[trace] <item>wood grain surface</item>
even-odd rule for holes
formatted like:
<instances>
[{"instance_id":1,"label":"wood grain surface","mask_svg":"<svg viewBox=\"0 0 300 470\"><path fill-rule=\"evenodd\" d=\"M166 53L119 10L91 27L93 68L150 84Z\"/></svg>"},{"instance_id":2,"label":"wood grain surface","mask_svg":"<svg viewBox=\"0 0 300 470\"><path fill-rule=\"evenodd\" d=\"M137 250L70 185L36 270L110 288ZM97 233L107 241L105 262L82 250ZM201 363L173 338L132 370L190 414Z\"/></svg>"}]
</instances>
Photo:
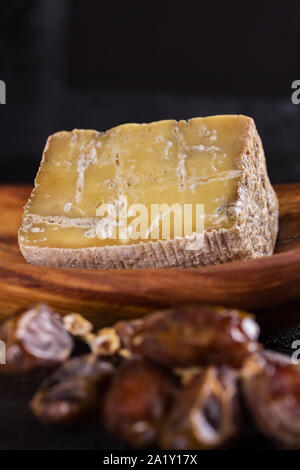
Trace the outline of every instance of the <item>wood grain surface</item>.
<instances>
[{"instance_id":1,"label":"wood grain surface","mask_svg":"<svg viewBox=\"0 0 300 470\"><path fill-rule=\"evenodd\" d=\"M254 312L265 331L270 331L300 323L300 183L275 186L280 202L280 229L274 256L259 259L200 268L180 269L116 270L103 271L99 270L51 268L30 265L25 262L19 250L17 240L17 231L20 224L24 205L31 190L30 186L0 186L0 320L17 310L37 301L46 301L61 312L78 311L83 313L98 326L111 323L119 318L133 318L139 315L148 313L154 309L177 303L196 302L207 302L242 308Z\"/></svg>"}]
</instances>

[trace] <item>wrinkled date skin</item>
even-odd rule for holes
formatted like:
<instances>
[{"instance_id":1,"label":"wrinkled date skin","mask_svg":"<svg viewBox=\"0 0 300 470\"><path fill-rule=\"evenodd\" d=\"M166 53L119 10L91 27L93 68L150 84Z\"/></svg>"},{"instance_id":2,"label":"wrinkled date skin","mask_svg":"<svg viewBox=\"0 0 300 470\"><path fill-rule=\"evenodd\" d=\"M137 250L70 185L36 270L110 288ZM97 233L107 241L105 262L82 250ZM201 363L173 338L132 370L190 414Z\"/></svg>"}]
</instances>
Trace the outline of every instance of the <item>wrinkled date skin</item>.
<instances>
[{"instance_id":1,"label":"wrinkled date skin","mask_svg":"<svg viewBox=\"0 0 300 470\"><path fill-rule=\"evenodd\" d=\"M238 367L248 355L257 351L260 347L257 341L259 330L258 325L251 316L241 311L203 305L204 306L180 306L176 308L157 312L142 319L129 322L120 322L116 324L116 329L125 347L132 351L154 361L173 367L186 367L205 364L226 364Z\"/></svg>"},{"instance_id":2,"label":"wrinkled date skin","mask_svg":"<svg viewBox=\"0 0 300 470\"><path fill-rule=\"evenodd\" d=\"M0 368L1 373L16 374L27 374L33 370L45 368L52 368L67 360L71 353L73 348L73 342L71 337L66 331L62 322L60 315L52 311L51 308L44 304L39 304L23 312L17 314L3 323L0 327L0 339L4 341L6 345L6 364Z\"/></svg>"},{"instance_id":3,"label":"wrinkled date skin","mask_svg":"<svg viewBox=\"0 0 300 470\"><path fill-rule=\"evenodd\" d=\"M245 362L242 372L242 386L246 404L259 429L267 436L275 440L282 446L293 449L300 449L300 366L292 363L283 355L276 353L272 353L268 351L259 355L255 355Z\"/></svg>"},{"instance_id":4,"label":"wrinkled date skin","mask_svg":"<svg viewBox=\"0 0 300 470\"><path fill-rule=\"evenodd\" d=\"M93 414L95 418L99 411L99 398L104 391L113 373L114 369L110 363L102 360L91 354L74 358L68 361L58 369L48 378L44 382L34 397L31 403L31 408L36 417L44 424L48 425L63 426L68 426L88 420Z\"/></svg>"},{"instance_id":5,"label":"wrinkled date skin","mask_svg":"<svg viewBox=\"0 0 300 470\"><path fill-rule=\"evenodd\" d=\"M107 391L103 412L104 418L104 422L108 430L117 438L126 442L134 447L148 447L156 443L159 428L164 418L176 391L176 386L171 375L164 369L157 365L149 363L143 360L135 359L125 361L115 376Z\"/></svg>"},{"instance_id":6,"label":"wrinkled date skin","mask_svg":"<svg viewBox=\"0 0 300 470\"><path fill-rule=\"evenodd\" d=\"M217 448L225 445L241 432L242 415L236 371L223 366L219 369L212 366L206 368L202 373L194 377L179 394L163 427L160 434L160 448L173 450L210 449Z\"/></svg>"}]
</instances>

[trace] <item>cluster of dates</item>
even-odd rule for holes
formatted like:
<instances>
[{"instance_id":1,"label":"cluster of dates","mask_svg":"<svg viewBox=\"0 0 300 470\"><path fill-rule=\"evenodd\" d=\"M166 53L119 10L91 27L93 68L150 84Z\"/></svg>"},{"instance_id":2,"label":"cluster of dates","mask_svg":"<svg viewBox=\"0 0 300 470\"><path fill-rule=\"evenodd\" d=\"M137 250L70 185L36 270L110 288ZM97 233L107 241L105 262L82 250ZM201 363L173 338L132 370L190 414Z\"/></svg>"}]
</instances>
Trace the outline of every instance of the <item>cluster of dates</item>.
<instances>
[{"instance_id":1,"label":"cluster of dates","mask_svg":"<svg viewBox=\"0 0 300 470\"><path fill-rule=\"evenodd\" d=\"M30 404L32 411L41 422L47 425L68 425L99 416L111 434L134 447L158 446L163 449L208 449L226 447L240 437L251 418L261 432L282 446L295 449L300 448L300 366L294 364L285 356L263 349L258 341L259 328L252 316L242 311L210 306L180 306L156 312L138 320L119 322L112 328L106 328L94 334L90 323L79 315L69 315L63 319L46 305L40 304L11 318L0 327L0 337L7 344L7 364L0 368L1 372L14 374L29 373L37 369L55 369L42 384ZM75 336L90 345L91 353L72 357Z\"/></svg>"}]
</instances>

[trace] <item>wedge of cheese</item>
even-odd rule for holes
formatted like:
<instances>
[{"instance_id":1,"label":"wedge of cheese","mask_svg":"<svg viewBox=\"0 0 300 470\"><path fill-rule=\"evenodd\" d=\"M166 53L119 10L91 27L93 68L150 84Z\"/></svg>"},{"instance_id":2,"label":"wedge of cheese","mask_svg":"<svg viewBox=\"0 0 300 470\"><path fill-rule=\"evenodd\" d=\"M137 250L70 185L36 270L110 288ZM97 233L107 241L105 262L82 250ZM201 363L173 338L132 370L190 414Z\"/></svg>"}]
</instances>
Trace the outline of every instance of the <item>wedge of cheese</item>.
<instances>
[{"instance_id":1,"label":"wedge of cheese","mask_svg":"<svg viewBox=\"0 0 300 470\"><path fill-rule=\"evenodd\" d=\"M25 208L23 223L19 231L19 244L26 261L40 265L101 268L183 267L206 265L258 257L272 254L278 229L278 201L268 178L263 148L253 120L243 115L225 115L191 119L187 121L166 120L147 124L123 124L104 133L91 130L76 130L56 133L48 138L33 191Z\"/></svg>"}]
</instances>

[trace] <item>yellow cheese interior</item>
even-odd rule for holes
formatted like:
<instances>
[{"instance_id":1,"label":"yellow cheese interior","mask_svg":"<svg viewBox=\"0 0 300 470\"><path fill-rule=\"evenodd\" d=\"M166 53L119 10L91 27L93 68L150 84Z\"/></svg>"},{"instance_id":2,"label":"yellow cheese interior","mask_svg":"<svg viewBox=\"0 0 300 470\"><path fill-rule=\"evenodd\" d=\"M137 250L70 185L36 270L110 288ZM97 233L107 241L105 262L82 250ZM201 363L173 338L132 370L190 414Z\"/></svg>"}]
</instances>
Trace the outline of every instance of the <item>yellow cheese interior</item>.
<instances>
[{"instance_id":1,"label":"yellow cheese interior","mask_svg":"<svg viewBox=\"0 0 300 470\"><path fill-rule=\"evenodd\" d=\"M93 131L77 130L57 133L49 139L31 200L25 213L46 217L46 221L24 224L20 234L22 243L26 245L45 247L76 248L145 242L162 238L161 227L156 230L156 237L152 237L153 222L150 218L152 204L194 204L204 204L204 230L231 228L235 222L231 217L227 207L237 199L237 185L242 173L236 163L242 151L249 118L242 116L216 116L205 118L197 118L186 121L165 120L148 124L123 124L104 133ZM139 238L127 240L98 237L93 226L102 218L96 215L96 210L103 204L111 204L118 210L120 198L127 198L128 208L133 204L143 204L148 208L149 218L146 232L142 232ZM171 222L170 239L177 235ZM80 227L73 225L74 219L80 219ZM196 231L195 219L191 231Z\"/></svg>"}]
</instances>

